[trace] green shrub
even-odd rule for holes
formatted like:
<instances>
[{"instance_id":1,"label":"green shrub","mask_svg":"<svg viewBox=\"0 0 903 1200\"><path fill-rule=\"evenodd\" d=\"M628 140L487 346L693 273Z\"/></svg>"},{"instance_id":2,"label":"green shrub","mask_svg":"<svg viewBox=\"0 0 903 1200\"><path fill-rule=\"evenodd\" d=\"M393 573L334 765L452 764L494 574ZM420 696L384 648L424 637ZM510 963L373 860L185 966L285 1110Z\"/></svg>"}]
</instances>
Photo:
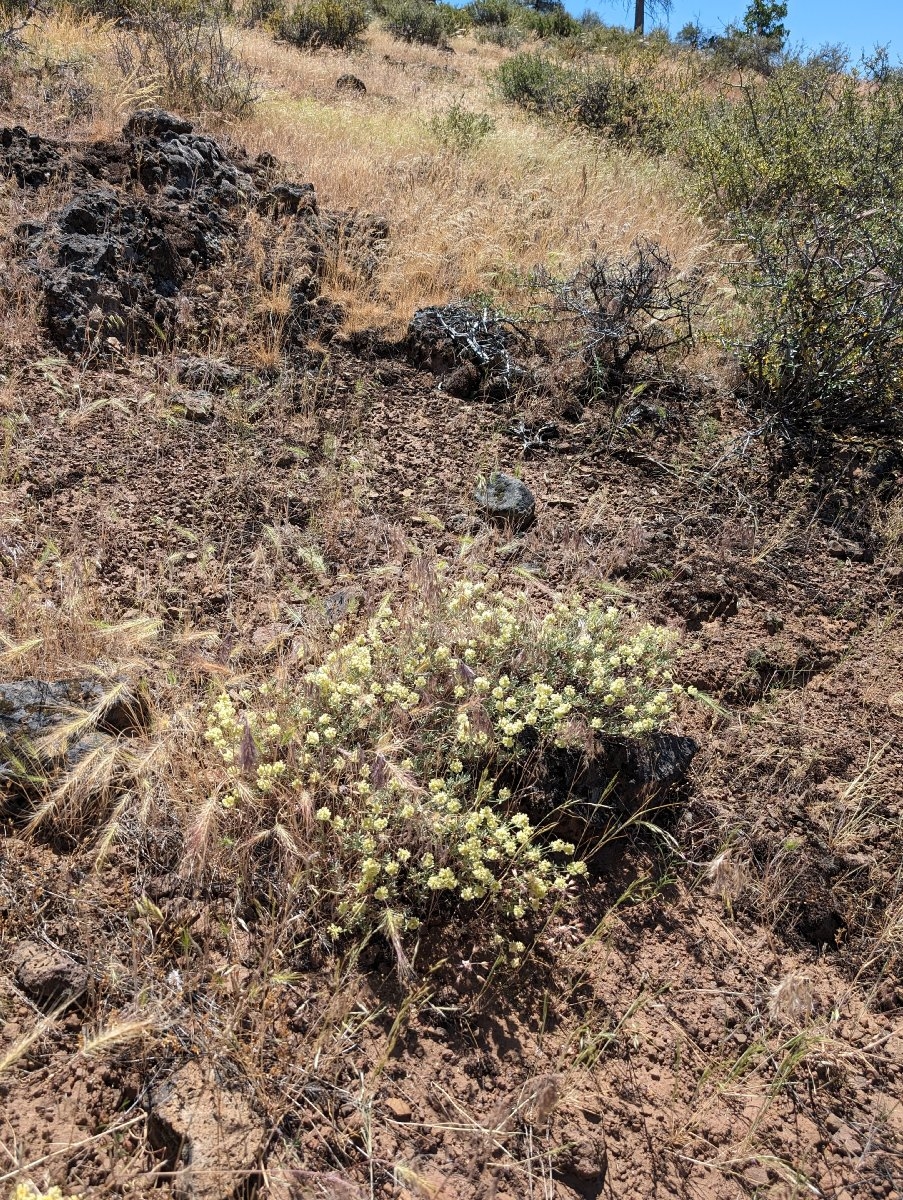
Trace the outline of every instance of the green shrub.
<instances>
[{"instance_id":1,"label":"green shrub","mask_svg":"<svg viewBox=\"0 0 903 1200\"><path fill-rule=\"evenodd\" d=\"M718 216L755 211L765 217L799 203L825 212L853 198L867 205L876 199L903 199L903 163L898 152L903 134L903 82L892 76L867 88L855 75L838 76L822 63L789 63L763 84L756 82L731 91L714 104L698 106L684 142L684 161L697 174L704 203Z\"/></svg>"},{"instance_id":2,"label":"green shrub","mask_svg":"<svg viewBox=\"0 0 903 1200\"><path fill-rule=\"evenodd\" d=\"M750 318L751 334L747 339L733 339L756 402L788 434L802 427L834 433L846 429L877 432L900 428L900 399L903 394L903 213L898 206L881 203L864 212L858 203L823 211L787 209L766 222L734 222L735 232L747 246L748 256L732 267L732 277Z\"/></svg>"},{"instance_id":3,"label":"green shrub","mask_svg":"<svg viewBox=\"0 0 903 1200\"><path fill-rule=\"evenodd\" d=\"M681 98L686 90L694 86L696 79L687 72L660 80L639 65L623 61L612 64L605 61L576 65L558 61L546 54L534 51L518 53L499 65L494 75L496 90L501 98L531 111L568 118L589 131L641 146L649 153L661 153L670 142L672 126L681 113Z\"/></svg>"},{"instance_id":4,"label":"green shrub","mask_svg":"<svg viewBox=\"0 0 903 1200\"><path fill-rule=\"evenodd\" d=\"M478 28L489 26L497 27L511 25L517 21L523 10L521 5L512 0L473 0L473 2L465 6L464 11L467 15L472 25Z\"/></svg>"},{"instance_id":5,"label":"green shrub","mask_svg":"<svg viewBox=\"0 0 903 1200\"><path fill-rule=\"evenodd\" d=\"M430 130L444 148L461 153L466 153L478 147L495 128L495 121L487 114L470 111L456 101L443 114L435 114L429 121Z\"/></svg>"},{"instance_id":6,"label":"green shrub","mask_svg":"<svg viewBox=\"0 0 903 1200\"><path fill-rule=\"evenodd\" d=\"M741 337L730 337L745 368L753 400L784 427L885 429L897 419L903 337L900 312L903 277L903 162L898 151L903 137L903 81L893 72L882 72L866 86L855 74L837 76L826 62L787 63L764 82L751 83L713 105L697 107L684 144L685 162L696 174L698 191L710 213L722 221L728 241L746 248L746 254L732 254L728 270L746 309L750 329Z\"/></svg>"},{"instance_id":7,"label":"green shrub","mask_svg":"<svg viewBox=\"0 0 903 1200\"><path fill-rule=\"evenodd\" d=\"M707 39L706 47L711 53L717 67L723 70L733 68L755 71L763 75L769 75L775 70L780 60L783 44L782 38L753 35L729 26L724 34L713 36Z\"/></svg>"},{"instance_id":8,"label":"green shrub","mask_svg":"<svg viewBox=\"0 0 903 1200\"><path fill-rule=\"evenodd\" d=\"M444 45L449 35L459 28L467 21L460 10L449 4L433 3L428 0L396 0L386 7L383 17L385 27L397 40L434 46Z\"/></svg>"},{"instance_id":9,"label":"green shrub","mask_svg":"<svg viewBox=\"0 0 903 1200\"><path fill-rule=\"evenodd\" d=\"M664 726L682 692L669 671L674 634L658 626L627 630L624 616L614 608L571 599L541 618L524 596L509 596L484 583L426 583L419 597L397 605L387 599L360 631L341 626L332 633L333 648L299 680L221 695L211 707L207 727L222 834L232 844L272 845L306 872L299 885L333 935L382 928L395 942L431 915L480 906L490 920L519 922L556 904L585 867L574 859L574 846L543 832L523 810L547 751L568 747L584 753L597 737L642 736ZM260 830L278 830L273 838L259 837Z\"/></svg>"},{"instance_id":10,"label":"green shrub","mask_svg":"<svg viewBox=\"0 0 903 1200\"><path fill-rule=\"evenodd\" d=\"M494 74L494 81L497 92L502 99L539 113L551 113L562 112L567 107L569 94L572 89L573 73L542 53L527 51L518 53L499 65Z\"/></svg>"},{"instance_id":11,"label":"green shrub","mask_svg":"<svg viewBox=\"0 0 903 1200\"><path fill-rule=\"evenodd\" d=\"M657 94L646 78L629 73L621 67L610 67L600 63L576 79L573 91L572 114L577 123L594 132L604 134L618 141L642 143L647 150L661 150L664 141L665 125L660 116Z\"/></svg>"},{"instance_id":12,"label":"green shrub","mask_svg":"<svg viewBox=\"0 0 903 1200\"><path fill-rule=\"evenodd\" d=\"M291 11L279 19L276 26L278 35L297 46L313 49L322 46L341 48L353 46L369 23L365 7L361 0L302 0Z\"/></svg>"},{"instance_id":13,"label":"green shrub","mask_svg":"<svg viewBox=\"0 0 903 1200\"><path fill-rule=\"evenodd\" d=\"M551 8L545 11L534 11L526 10L522 19L524 28L541 39L550 38L567 38L574 37L582 31L581 25L562 6Z\"/></svg>"},{"instance_id":14,"label":"green shrub","mask_svg":"<svg viewBox=\"0 0 903 1200\"><path fill-rule=\"evenodd\" d=\"M524 40L524 35L518 27L511 25L481 25L476 30L475 36L478 43L487 43L514 50L519 49Z\"/></svg>"}]
</instances>

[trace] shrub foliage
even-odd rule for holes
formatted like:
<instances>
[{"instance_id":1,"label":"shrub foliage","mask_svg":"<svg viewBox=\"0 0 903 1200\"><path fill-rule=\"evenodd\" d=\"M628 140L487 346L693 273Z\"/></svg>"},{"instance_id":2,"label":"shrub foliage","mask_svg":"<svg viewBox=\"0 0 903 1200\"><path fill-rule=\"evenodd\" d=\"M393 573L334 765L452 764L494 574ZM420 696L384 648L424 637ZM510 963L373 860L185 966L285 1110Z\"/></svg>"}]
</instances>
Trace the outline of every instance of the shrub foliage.
<instances>
[{"instance_id":1,"label":"shrub foliage","mask_svg":"<svg viewBox=\"0 0 903 1200\"><path fill-rule=\"evenodd\" d=\"M375 10L380 16L385 27L397 40L425 45L442 46L446 44L448 36L469 23L466 12L450 4L428 0L377 0Z\"/></svg>"},{"instance_id":2,"label":"shrub foliage","mask_svg":"<svg viewBox=\"0 0 903 1200\"><path fill-rule=\"evenodd\" d=\"M368 25L367 12L361 0L303 0L278 19L276 27L279 36L298 46L311 49L323 46L346 48L353 45Z\"/></svg>"},{"instance_id":3,"label":"shrub foliage","mask_svg":"<svg viewBox=\"0 0 903 1200\"><path fill-rule=\"evenodd\" d=\"M747 336L731 338L745 368L753 398L788 430L801 425L833 431L846 428L885 429L897 421L899 388L903 375L903 169L898 150L903 133L903 78L891 71L867 85L855 74L836 75L826 63L789 63L763 83L745 83L738 98L700 109L685 144L686 161L696 173L701 195L711 214L723 222L728 239L742 248L728 268L750 319Z\"/></svg>"},{"instance_id":4,"label":"shrub foliage","mask_svg":"<svg viewBox=\"0 0 903 1200\"><path fill-rule=\"evenodd\" d=\"M222 16L217 6L201 0L128 0L125 18L117 23L112 34L117 65L124 76L144 86L158 89L162 103L176 110L201 113L209 112L236 117L247 115L257 97L254 72L230 44Z\"/></svg>"},{"instance_id":5,"label":"shrub foliage","mask_svg":"<svg viewBox=\"0 0 903 1200\"><path fill-rule=\"evenodd\" d=\"M479 147L483 142L495 129L495 122L488 114L471 111L458 102L454 102L445 112L435 114L428 123L433 134L444 148L460 153L466 153Z\"/></svg>"}]
</instances>

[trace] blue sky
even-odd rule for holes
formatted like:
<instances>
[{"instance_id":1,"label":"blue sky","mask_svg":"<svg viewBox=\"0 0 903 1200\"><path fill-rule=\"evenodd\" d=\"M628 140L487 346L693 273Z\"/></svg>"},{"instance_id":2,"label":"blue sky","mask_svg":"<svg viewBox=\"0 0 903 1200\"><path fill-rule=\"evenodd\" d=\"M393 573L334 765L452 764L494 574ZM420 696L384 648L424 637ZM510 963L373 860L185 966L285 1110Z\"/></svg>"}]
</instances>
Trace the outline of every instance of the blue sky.
<instances>
[{"instance_id":1,"label":"blue sky","mask_svg":"<svg viewBox=\"0 0 903 1200\"><path fill-rule=\"evenodd\" d=\"M815 49L826 43L843 43L851 49L856 59L863 51L871 52L876 44L889 45L892 61L903 59L903 0L868 0L858 3L847 0L788 0L788 17L786 21L794 46L803 42L808 49ZM739 23L749 0L674 0L668 26L674 33L689 21L698 21L704 28L718 32L730 21ZM565 0L569 9L577 13L591 7L609 24L632 23L634 0Z\"/></svg>"}]
</instances>

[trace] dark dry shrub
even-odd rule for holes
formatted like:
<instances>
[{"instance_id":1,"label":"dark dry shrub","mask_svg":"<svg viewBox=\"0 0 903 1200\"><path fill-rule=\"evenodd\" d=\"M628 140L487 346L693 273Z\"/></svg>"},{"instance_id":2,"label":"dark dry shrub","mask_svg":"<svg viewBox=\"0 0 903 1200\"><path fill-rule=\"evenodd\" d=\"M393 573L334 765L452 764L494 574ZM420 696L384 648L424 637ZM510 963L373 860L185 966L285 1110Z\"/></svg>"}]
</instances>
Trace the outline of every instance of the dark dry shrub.
<instances>
[{"instance_id":1,"label":"dark dry shrub","mask_svg":"<svg viewBox=\"0 0 903 1200\"><path fill-rule=\"evenodd\" d=\"M345 48L353 46L368 25L367 12L361 0L302 0L290 12L278 19L276 27L279 36L295 45L306 48L315 48L322 46Z\"/></svg>"},{"instance_id":2,"label":"dark dry shrub","mask_svg":"<svg viewBox=\"0 0 903 1200\"><path fill-rule=\"evenodd\" d=\"M283 0L250 0L241 9L241 22L247 26L266 25L277 29L280 21L284 18L286 9Z\"/></svg>"},{"instance_id":3,"label":"dark dry shrub","mask_svg":"<svg viewBox=\"0 0 903 1200\"><path fill-rule=\"evenodd\" d=\"M572 276L561 281L542 271L535 278L539 287L551 295L550 316L553 321L571 326L572 343L586 368L586 382L591 396L618 388L630 374L638 358L659 359L667 352L691 345L695 337L694 320L702 312L705 284L699 273L677 274L669 254L654 241L636 240L627 258L597 254L586 260Z\"/></svg>"},{"instance_id":4,"label":"dark dry shrub","mask_svg":"<svg viewBox=\"0 0 903 1200\"><path fill-rule=\"evenodd\" d=\"M496 45L506 49L517 50L523 44L524 36L520 29L512 25L486 25L476 28L475 36L478 43L487 43Z\"/></svg>"},{"instance_id":5,"label":"dark dry shrub","mask_svg":"<svg viewBox=\"0 0 903 1200\"><path fill-rule=\"evenodd\" d=\"M398 0L385 7L383 21L386 29L396 40L433 46L440 46L445 44L449 35L466 24L467 18L462 15L462 11L444 3L433 3L428 0Z\"/></svg>"},{"instance_id":6,"label":"dark dry shrub","mask_svg":"<svg viewBox=\"0 0 903 1200\"><path fill-rule=\"evenodd\" d=\"M21 32L37 11L37 4L32 0L0 0L0 37L7 39L17 31Z\"/></svg>"},{"instance_id":7,"label":"dark dry shrub","mask_svg":"<svg viewBox=\"0 0 903 1200\"><path fill-rule=\"evenodd\" d=\"M126 18L113 29L112 38L118 68L123 75L136 84L159 91L159 100L169 108L192 113L212 113L237 117L247 115L256 99L255 73L227 41L222 18L215 6L183 0L130 0Z\"/></svg>"},{"instance_id":8,"label":"dark dry shrub","mask_svg":"<svg viewBox=\"0 0 903 1200\"><path fill-rule=\"evenodd\" d=\"M652 87L644 80L618 67L611 68L599 65L583 77L575 89L572 113L578 124L594 132L604 134L616 140L642 142L646 150L661 150L666 132L656 103L657 97Z\"/></svg>"},{"instance_id":9,"label":"dark dry shrub","mask_svg":"<svg viewBox=\"0 0 903 1200\"><path fill-rule=\"evenodd\" d=\"M0 103L7 104L12 102L15 82L22 72L22 60L27 52L27 47L20 36L31 22L36 12L36 7L33 0L0 0Z\"/></svg>"},{"instance_id":10,"label":"dark dry shrub","mask_svg":"<svg viewBox=\"0 0 903 1200\"><path fill-rule=\"evenodd\" d=\"M756 405L787 434L803 428L834 433L843 430L886 431L899 426L900 395L903 390L903 213L898 206L881 202L866 212L855 202L829 211L796 208L765 222L750 221L741 233L749 252L746 261L733 267L733 278L750 317L751 336L735 343Z\"/></svg>"}]
</instances>

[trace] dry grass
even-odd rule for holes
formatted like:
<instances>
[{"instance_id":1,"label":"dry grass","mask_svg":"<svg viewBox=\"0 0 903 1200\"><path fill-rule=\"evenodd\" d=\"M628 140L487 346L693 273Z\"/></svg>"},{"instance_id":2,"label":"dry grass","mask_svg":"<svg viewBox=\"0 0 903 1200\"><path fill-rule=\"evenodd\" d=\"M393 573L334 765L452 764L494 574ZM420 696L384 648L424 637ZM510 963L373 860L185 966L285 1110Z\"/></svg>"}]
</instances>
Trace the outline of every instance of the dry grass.
<instances>
[{"instance_id":1,"label":"dry grass","mask_svg":"<svg viewBox=\"0 0 903 1200\"><path fill-rule=\"evenodd\" d=\"M375 295L338 262L326 284L331 295L344 304L350 329L386 324L399 331L417 307L469 295L488 295L517 312L529 302L526 279L537 265L565 272L592 250L626 250L636 237L660 240L680 271L706 261L711 236L682 197L678 181L667 166L550 126L540 126L494 99L487 74L507 52L466 39L456 39L454 57L431 48L407 46L372 28L350 66L367 84L366 96L337 92L334 80L349 69L348 56L336 51L301 52L253 29L235 32L244 56L258 71L263 95L253 115L224 129L251 151L275 153L297 178L313 182L323 208L384 214L390 219L391 243ZM80 60L94 91L90 116L69 124L71 134L96 138L112 135L130 110L152 98L116 73L105 28L56 16L31 35L40 56ZM492 116L496 128L481 147L465 155L440 148L427 120L456 102Z\"/></svg>"},{"instance_id":2,"label":"dry grass","mask_svg":"<svg viewBox=\"0 0 903 1200\"><path fill-rule=\"evenodd\" d=\"M525 277L539 264L564 271L581 260L590 247L625 250L636 237L656 237L671 251L680 270L702 260L709 240L699 220L683 206L668 171L636 155L596 145L559 129L541 127L494 101L486 75L502 52L456 40L457 55L398 45L375 31L354 66L367 83L368 95L346 100L333 84L348 62L337 54L301 55L249 35L245 51L263 67L270 91L240 135L254 149L268 148L316 186L323 206L340 209L355 208L389 215L392 230L391 253L381 273L379 297L362 304L359 292L342 293L353 326L385 322L402 327L416 307L470 294L490 294L516 310L523 306ZM455 102L492 115L497 127L479 149L465 155L439 149L427 119Z\"/></svg>"}]
</instances>

